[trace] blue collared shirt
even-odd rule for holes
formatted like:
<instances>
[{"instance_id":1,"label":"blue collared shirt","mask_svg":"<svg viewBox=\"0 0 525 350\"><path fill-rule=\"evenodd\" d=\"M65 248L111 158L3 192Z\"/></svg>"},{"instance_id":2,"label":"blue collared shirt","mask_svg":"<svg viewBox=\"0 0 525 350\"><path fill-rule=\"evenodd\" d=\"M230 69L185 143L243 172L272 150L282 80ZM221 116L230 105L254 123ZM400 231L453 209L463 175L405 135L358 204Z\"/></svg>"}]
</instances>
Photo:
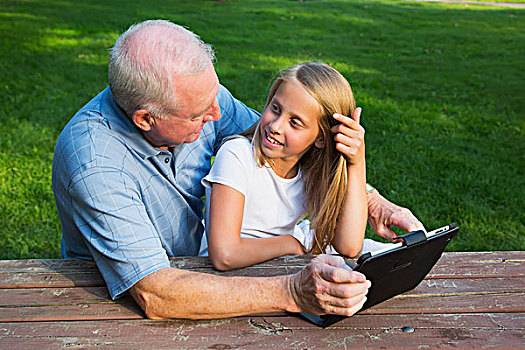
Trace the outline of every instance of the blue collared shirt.
<instances>
[{"instance_id":1,"label":"blue collared shirt","mask_svg":"<svg viewBox=\"0 0 525 350\"><path fill-rule=\"evenodd\" d=\"M221 111L220 121L205 123L200 136L195 142L177 146L170 152L152 146L115 103L109 88L105 89L78 112L64 128L57 142L53 161L52 184L63 232L61 252L63 258L94 259L105 280L112 298L116 298L145 276L160 269L170 266L168 257L197 255L204 228L202 223L204 203L201 198L205 192L200 180L210 171L211 158L216 152L223 138L243 131L258 119L259 114L234 98L227 89L221 86L217 96Z\"/></svg>"}]
</instances>

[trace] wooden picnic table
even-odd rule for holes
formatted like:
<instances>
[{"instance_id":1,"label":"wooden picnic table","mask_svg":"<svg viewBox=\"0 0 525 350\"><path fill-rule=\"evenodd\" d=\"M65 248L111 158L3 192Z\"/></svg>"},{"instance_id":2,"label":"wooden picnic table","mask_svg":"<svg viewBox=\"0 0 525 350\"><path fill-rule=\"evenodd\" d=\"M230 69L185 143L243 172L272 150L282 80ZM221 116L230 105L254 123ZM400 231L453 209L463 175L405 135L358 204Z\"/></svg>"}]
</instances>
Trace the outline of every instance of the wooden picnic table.
<instances>
[{"instance_id":1,"label":"wooden picnic table","mask_svg":"<svg viewBox=\"0 0 525 350\"><path fill-rule=\"evenodd\" d=\"M110 299L103 281L94 263L80 260L20 260L0 261L0 349L14 349L111 348L120 349L209 348L213 349L280 348L306 349L319 348L525 348L525 252L465 252L445 253L427 277L416 289L382 303L324 329L320 328L293 314L255 315L228 319L200 321L188 320L148 320L129 295L115 301ZM248 268L220 274L227 275L266 276L297 272L311 257L301 256L287 256ZM206 258L174 258L171 266L218 275Z\"/></svg>"}]
</instances>

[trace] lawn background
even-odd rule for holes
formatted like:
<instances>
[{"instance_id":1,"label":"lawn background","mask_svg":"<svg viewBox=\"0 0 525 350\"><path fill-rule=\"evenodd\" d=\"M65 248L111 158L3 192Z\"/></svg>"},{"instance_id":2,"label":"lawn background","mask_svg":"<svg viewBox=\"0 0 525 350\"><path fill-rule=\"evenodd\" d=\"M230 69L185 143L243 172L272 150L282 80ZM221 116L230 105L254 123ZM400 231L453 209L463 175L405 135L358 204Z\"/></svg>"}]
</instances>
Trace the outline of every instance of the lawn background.
<instances>
[{"instance_id":1,"label":"lawn background","mask_svg":"<svg viewBox=\"0 0 525 350\"><path fill-rule=\"evenodd\" d=\"M216 67L221 82L248 105L261 110L270 79L277 70L305 60L322 60L340 70L352 84L358 105L363 107L362 122L367 131L368 180L393 202L409 207L429 229L454 221L461 226L460 234L451 243L448 250L525 250L525 93L525 10L472 5L365 0L329 0L302 2L289 0L179 1L71 1L1 0L0 5L0 178L0 259L59 257L61 230L51 189L51 167L54 145L61 130L75 112L107 85L107 52L121 32L134 22L156 18L170 19L191 29L215 47L218 59Z\"/></svg>"}]
</instances>

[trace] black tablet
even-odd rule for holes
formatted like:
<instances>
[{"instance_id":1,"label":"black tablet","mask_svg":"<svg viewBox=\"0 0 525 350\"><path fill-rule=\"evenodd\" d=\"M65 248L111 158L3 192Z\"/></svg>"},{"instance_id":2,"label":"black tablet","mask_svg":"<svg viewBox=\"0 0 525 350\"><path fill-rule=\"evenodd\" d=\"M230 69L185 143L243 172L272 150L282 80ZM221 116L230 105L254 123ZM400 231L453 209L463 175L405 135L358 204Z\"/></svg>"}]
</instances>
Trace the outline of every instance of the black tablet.
<instances>
[{"instance_id":1,"label":"black tablet","mask_svg":"<svg viewBox=\"0 0 525 350\"><path fill-rule=\"evenodd\" d=\"M399 236L402 242L394 244L382 250L364 254L358 259L357 264L347 262L354 270L363 273L371 281L372 285L367 295L367 300L360 311L364 310L390 298L414 288L422 281L441 256L445 248L460 228L453 223L430 232L418 231ZM331 315L314 315L302 312L301 315L319 326L326 327L344 318L343 316Z\"/></svg>"}]
</instances>

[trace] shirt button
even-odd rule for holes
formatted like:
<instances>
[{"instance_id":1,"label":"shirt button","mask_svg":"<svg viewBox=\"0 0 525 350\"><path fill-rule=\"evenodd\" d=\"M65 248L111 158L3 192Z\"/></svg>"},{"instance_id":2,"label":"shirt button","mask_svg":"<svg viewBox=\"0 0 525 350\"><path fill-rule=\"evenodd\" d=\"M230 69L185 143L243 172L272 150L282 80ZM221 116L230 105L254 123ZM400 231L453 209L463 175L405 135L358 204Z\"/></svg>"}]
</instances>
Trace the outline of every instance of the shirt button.
<instances>
[{"instance_id":1,"label":"shirt button","mask_svg":"<svg viewBox=\"0 0 525 350\"><path fill-rule=\"evenodd\" d=\"M165 159L165 163L168 164L170 161L169 157L166 157Z\"/></svg>"}]
</instances>

